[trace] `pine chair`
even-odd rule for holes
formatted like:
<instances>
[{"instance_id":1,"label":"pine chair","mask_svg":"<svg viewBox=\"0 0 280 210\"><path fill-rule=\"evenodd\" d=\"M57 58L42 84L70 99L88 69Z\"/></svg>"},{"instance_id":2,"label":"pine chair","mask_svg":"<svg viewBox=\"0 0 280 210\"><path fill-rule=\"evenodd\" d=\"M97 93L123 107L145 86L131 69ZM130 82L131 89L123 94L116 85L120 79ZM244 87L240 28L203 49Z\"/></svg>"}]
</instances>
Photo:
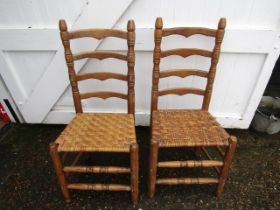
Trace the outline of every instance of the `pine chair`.
<instances>
[{"instance_id":1,"label":"pine chair","mask_svg":"<svg viewBox=\"0 0 280 210\"><path fill-rule=\"evenodd\" d=\"M225 30L226 22L225 18L220 19L217 30L212 29L195 27L173 28L163 28L162 18L157 18L155 26L156 27L154 35L155 43L153 61L154 65L153 70L151 115L151 135L149 165L149 180L148 193L149 197L153 197L155 193L155 188L156 184L162 185L215 184L217 185L217 198L221 196L235 150L237 142L236 137L230 135L225 131L208 111L216 69L220 53L220 50ZM161 51L161 42L163 37L170 36L175 34L187 37L197 34L203 35L215 38L215 45L213 51L193 48L184 48ZM160 71L160 60L171 55L176 55L184 57L195 55L203 56L211 58L211 64L209 72L195 69L177 69ZM190 94L197 94L203 96L202 110L184 110L180 109L174 110L158 110L158 97L169 94L181 95ZM183 167L214 167L218 175L218 178L156 178L157 172L157 168L181 168ZM199 156L201 150L208 159L206 160L170 161L158 162L158 153L160 148L173 148L175 147L193 147L197 156ZM206 89L190 88L179 88L159 90L159 79L172 76L175 76L183 78L189 76L197 76L207 78ZM214 160L206 149L206 147L215 147L224 160ZM226 147L226 152L222 151L222 147Z\"/></svg>"},{"instance_id":2,"label":"pine chair","mask_svg":"<svg viewBox=\"0 0 280 210\"><path fill-rule=\"evenodd\" d=\"M123 31L110 29L88 29L84 30L68 31L66 22L60 19L59 23L60 33L65 52L65 57L67 65L76 113L76 115L57 139L55 142L50 144L50 153L63 195L66 201L70 203L70 197L69 190L85 190L108 191L131 191L132 201L135 206L138 201L138 172L139 168L138 157L138 146L136 140L134 118L135 101L134 97L134 82L135 78L134 74L135 56L134 48L135 42L135 25L133 20L129 20L127 26L127 31ZM69 40L87 37L98 39L102 39L108 37L114 37L127 40L128 49L127 55L114 52L104 51L98 51L82 52L78 54L72 54ZM128 71L127 75L123 74L106 72L97 72L77 75L74 68L74 61L79 60L85 58L94 58L98 59L113 58L122 60L128 63ZM130 154L130 167L98 166L78 166L77 163L82 153L89 153L91 152L102 152L125 153ZM128 108L128 113L83 113L81 100L90 98L91 97L105 98L115 97L127 100ZM131 185L107 184L73 183L68 183L66 176L69 173L110 173L115 174L130 173L131 181ZM126 94L115 92L96 92L80 93L77 82L88 79L95 79L99 80L114 79L126 81L128 85L128 90ZM71 166L63 166L64 154L74 153L78 153ZM63 152L63 158L60 157Z\"/></svg>"}]
</instances>

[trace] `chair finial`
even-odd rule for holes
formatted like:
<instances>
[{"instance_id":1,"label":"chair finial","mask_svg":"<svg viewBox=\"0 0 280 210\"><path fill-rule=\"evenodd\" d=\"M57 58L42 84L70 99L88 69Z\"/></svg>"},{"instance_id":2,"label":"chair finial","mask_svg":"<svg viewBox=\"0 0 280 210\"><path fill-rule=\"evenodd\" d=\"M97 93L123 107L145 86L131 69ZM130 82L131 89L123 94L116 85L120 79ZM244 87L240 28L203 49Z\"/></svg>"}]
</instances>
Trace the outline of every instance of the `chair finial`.
<instances>
[{"instance_id":1,"label":"chair finial","mask_svg":"<svg viewBox=\"0 0 280 210\"><path fill-rule=\"evenodd\" d=\"M60 31L64 31L63 32L67 31L67 24L65 20L64 19L60 19L59 22L59 27Z\"/></svg>"},{"instance_id":2,"label":"chair finial","mask_svg":"<svg viewBox=\"0 0 280 210\"><path fill-rule=\"evenodd\" d=\"M157 29L162 29L163 27L163 22L161 17L157 17L156 21L155 26Z\"/></svg>"},{"instance_id":3,"label":"chair finial","mask_svg":"<svg viewBox=\"0 0 280 210\"><path fill-rule=\"evenodd\" d=\"M135 24L134 20L129 20L127 24L127 30L130 31L135 31Z\"/></svg>"},{"instance_id":4,"label":"chair finial","mask_svg":"<svg viewBox=\"0 0 280 210\"><path fill-rule=\"evenodd\" d=\"M218 29L225 29L226 25L226 18L220 18L218 26Z\"/></svg>"}]
</instances>

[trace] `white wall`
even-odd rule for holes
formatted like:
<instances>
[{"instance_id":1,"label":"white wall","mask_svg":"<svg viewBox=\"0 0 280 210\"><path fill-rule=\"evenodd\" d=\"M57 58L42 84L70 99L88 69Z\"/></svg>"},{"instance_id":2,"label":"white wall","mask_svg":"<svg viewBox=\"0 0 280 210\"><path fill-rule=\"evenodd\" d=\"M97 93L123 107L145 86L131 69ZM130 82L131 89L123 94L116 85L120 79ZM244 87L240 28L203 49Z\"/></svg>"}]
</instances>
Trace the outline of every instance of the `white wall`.
<instances>
[{"instance_id":1,"label":"white wall","mask_svg":"<svg viewBox=\"0 0 280 210\"><path fill-rule=\"evenodd\" d=\"M78 28L91 26L93 27L112 26L119 29L125 29L128 19L134 19L137 27L136 36L136 119L137 123L146 125L149 121L152 64L153 32L155 19L159 16L163 17L164 27L187 26L202 26L215 28L220 17L227 17L227 29L222 47L222 52L218 68L210 110L223 126L230 127L247 128L249 125L272 70L275 61L279 54L280 0L267 0L232 1L216 0L211 1L195 0L176 0L172 1L158 0L153 1L143 0L120 1L114 6L114 1L69 1L40 1L12 1L0 2L0 38L12 41L0 43L6 67L1 73L17 104L27 122L62 123L67 123L74 114L71 92L68 87L60 84L54 78L48 89L44 89L44 79L57 77L65 80L67 77L65 64L60 64L52 75L48 73L52 62L64 62L63 57L57 58L61 50L61 46L57 29L57 20L62 17L66 19L69 25ZM196 56L185 58L173 56L162 60L161 69L182 67L208 69L209 60ZM203 100L200 96L189 95L183 96L173 96L160 97L160 108L198 108ZM101 61L91 60L82 65L78 65L82 74L93 70L123 72L127 71L125 63L110 59ZM196 36L187 39L177 36L164 38L163 48L178 47L205 47L211 49L212 45L206 37ZM97 99L91 99L83 103L86 111L125 111L126 102L112 98L107 100ZM108 38L101 43L88 39L81 44L74 43L76 49L95 46L102 50L111 49L122 52L126 49L125 41ZM110 80L103 82L94 80L83 82L80 86L81 90L99 89L108 90L113 86L115 90L126 91L126 86L125 82ZM176 77L162 80L160 87L190 86L205 87L204 79L193 77L182 79ZM36 100L42 103L36 114L29 111L36 108ZM99 8L100 13L93 12L97 2L106 6ZM115 19L108 17L108 11ZM17 91L14 84L18 87Z\"/></svg>"}]
</instances>

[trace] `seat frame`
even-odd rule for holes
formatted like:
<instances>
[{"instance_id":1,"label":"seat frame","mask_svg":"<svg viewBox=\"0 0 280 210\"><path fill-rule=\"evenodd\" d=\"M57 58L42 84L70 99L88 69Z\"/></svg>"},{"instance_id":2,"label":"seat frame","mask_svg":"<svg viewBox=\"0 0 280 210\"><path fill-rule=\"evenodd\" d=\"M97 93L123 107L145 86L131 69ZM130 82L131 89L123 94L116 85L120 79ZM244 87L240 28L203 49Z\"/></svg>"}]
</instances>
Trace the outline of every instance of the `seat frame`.
<instances>
[{"instance_id":1,"label":"seat frame","mask_svg":"<svg viewBox=\"0 0 280 210\"><path fill-rule=\"evenodd\" d=\"M237 143L237 139L233 136L229 136L227 145L224 152L220 145L215 147L218 152L222 157L222 161L217 161L212 158L206 149L207 145L202 147L195 146L195 153L198 158L201 154L201 150L203 152L208 160L191 161L177 161L159 162L158 159L159 148L161 147L159 144L159 139L152 139L153 125L153 112L158 111L158 97L170 94L180 95L191 94L196 94L204 96L201 110L208 111L210 101L212 93L214 79L215 77L217 64L219 59L221 48L221 44L224 36L226 24L226 18L221 18L218 25L218 29L213 29L197 27L163 28L162 18L157 18L155 23L154 40L155 43L153 55L153 65L152 87L151 98L151 138L150 145L149 168L148 194L150 198L154 197L156 184L174 185L183 184L216 184L217 186L216 196L220 198L226 181L233 156ZM173 35L181 35L187 37L198 34L215 38L215 45L213 51L191 48L182 48L162 51L161 49L162 37ZM211 63L209 72L195 69L176 69L160 71L160 59L171 55L177 55L182 57L186 57L194 55L198 55L211 58ZM218 179L210 178L157 178L157 167L171 168L194 167L214 167L218 175ZM189 76L198 76L207 78L206 90L195 88L176 88L163 90L159 90L159 79L170 76L177 76L183 78Z\"/></svg>"},{"instance_id":2,"label":"seat frame","mask_svg":"<svg viewBox=\"0 0 280 210\"><path fill-rule=\"evenodd\" d=\"M127 100L128 102L128 114L132 114L134 119L135 99L134 86L135 76L134 72L135 60L135 54L134 50L135 40L135 24L133 20L129 20L127 26L127 31L124 31L112 29L89 29L72 31L68 31L65 20L60 20L59 25L60 33L65 52L65 58L68 69L69 76L76 113L83 113L81 100L93 97L105 98L115 97ZM58 151L58 143L54 142L50 144L49 148L55 171L64 197L66 202L70 202L70 194L69 190L85 190L108 191L131 191L131 196L134 207L138 201L138 186L139 168L138 145L135 138L135 143L131 144L128 150L130 155L130 167L102 166L77 166L77 164L84 151L77 151L78 154L70 166L63 166L65 160L70 152L62 152ZM89 37L97 39L102 39L108 37L114 37L127 40L128 51L126 55L119 53L107 51L95 51L73 54L70 47L70 39L86 38L84 37ZM86 58L95 58L101 60L107 58L116 58L127 62L128 70L127 75L108 72L99 72L77 75L74 66L74 61ZM131 185L126 185L112 184L68 183L67 177L69 173L110 173L115 174L130 173L131 181ZM98 92L80 93L78 86L78 81L85 80L88 79L96 79L100 80L113 79L127 81L128 87L127 94L106 91Z\"/></svg>"}]
</instances>

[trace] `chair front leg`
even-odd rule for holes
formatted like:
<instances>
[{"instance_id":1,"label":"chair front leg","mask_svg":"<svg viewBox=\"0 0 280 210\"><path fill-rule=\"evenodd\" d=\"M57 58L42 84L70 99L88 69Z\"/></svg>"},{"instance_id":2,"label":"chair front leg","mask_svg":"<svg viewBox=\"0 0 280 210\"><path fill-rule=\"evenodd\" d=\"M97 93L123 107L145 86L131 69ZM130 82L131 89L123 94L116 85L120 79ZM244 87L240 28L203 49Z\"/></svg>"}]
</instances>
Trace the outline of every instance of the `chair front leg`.
<instances>
[{"instance_id":1,"label":"chair front leg","mask_svg":"<svg viewBox=\"0 0 280 210\"><path fill-rule=\"evenodd\" d=\"M157 169L158 155L159 146L157 141L153 141L152 139L150 147L149 167L149 176L148 191L148 195L150 198L154 197L155 192L156 178Z\"/></svg>"},{"instance_id":2,"label":"chair front leg","mask_svg":"<svg viewBox=\"0 0 280 210\"><path fill-rule=\"evenodd\" d=\"M132 144L130 147L130 159L131 177L131 194L132 202L134 206L135 207L138 202L139 195L138 197L139 192L138 188L139 170L139 149L138 144Z\"/></svg>"},{"instance_id":3,"label":"chair front leg","mask_svg":"<svg viewBox=\"0 0 280 210\"><path fill-rule=\"evenodd\" d=\"M216 194L218 199L219 199L222 193L228 174L232 160L234 154L236 149L237 144L237 140L235 136L230 136L229 141L229 145L226 152L224 159L224 165L221 171L219 181L217 188L217 192Z\"/></svg>"},{"instance_id":4,"label":"chair front leg","mask_svg":"<svg viewBox=\"0 0 280 210\"><path fill-rule=\"evenodd\" d=\"M51 158L52 158L53 163L56 174L58 178L59 183L64 197L66 202L70 202L70 195L69 190L67 187L67 181L65 177L65 173L63 171L62 163L58 153L57 147L58 149L58 144L54 143L51 143L49 146Z\"/></svg>"}]
</instances>

